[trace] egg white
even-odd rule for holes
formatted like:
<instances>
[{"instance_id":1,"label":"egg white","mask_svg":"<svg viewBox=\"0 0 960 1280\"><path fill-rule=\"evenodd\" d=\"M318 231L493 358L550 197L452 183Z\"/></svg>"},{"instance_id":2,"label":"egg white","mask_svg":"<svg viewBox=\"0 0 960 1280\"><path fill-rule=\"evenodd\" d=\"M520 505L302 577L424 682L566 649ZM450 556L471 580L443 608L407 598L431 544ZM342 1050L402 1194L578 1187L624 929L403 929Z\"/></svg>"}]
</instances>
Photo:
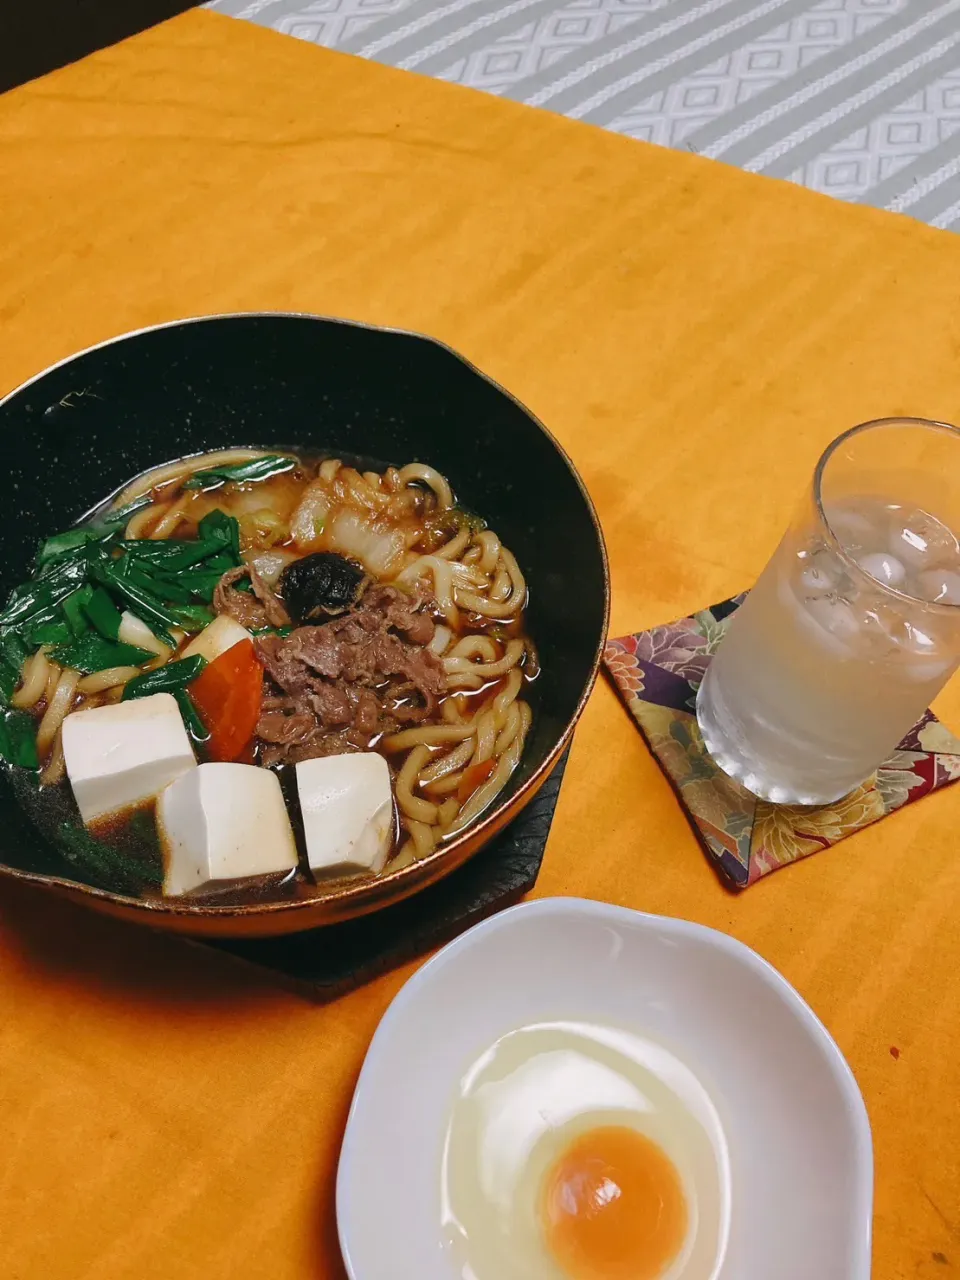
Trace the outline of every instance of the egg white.
<instances>
[{"instance_id":1,"label":"egg white","mask_svg":"<svg viewBox=\"0 0 960 1280\"><path fill-rule=\"evenodd\" d=\"M568 1022L530 1024L507 1034L477 1058L463 1077L451 1109L441 1169L440 1204L442 1244L462 1280L567 1280L546 1251L538 1219L538 1199L545 1174L568 1145L584 1131L607 1125L631 1127L658 1144L674 1164L681 1178L688 1210L688 1229L684 1246L661 1280L716 1280L725 1250L729 1221L729 1161L723 1129L714 1104L696 1075L664 1046L617 1027Z\"/></svg>"}]
</instances>

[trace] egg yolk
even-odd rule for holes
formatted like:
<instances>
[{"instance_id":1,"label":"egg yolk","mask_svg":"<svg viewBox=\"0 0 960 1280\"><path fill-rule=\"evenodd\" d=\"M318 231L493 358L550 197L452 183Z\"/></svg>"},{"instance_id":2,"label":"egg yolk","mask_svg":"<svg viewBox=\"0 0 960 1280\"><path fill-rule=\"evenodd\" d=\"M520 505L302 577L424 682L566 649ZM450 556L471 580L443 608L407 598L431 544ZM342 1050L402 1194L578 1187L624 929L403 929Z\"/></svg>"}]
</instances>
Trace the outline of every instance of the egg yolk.
<instances>
[{"instance_id":1,"label":"egg yolk","mask_svg":"<svg viewBox=\"0 0 960 1280\"><path fill-rule=\"evenodd\" d=\"M663 1150L644 1135L625 1127L607 1126L578 1135L548 1171L541 1188L540 1222L547 1249L570 1280L657 1280L681 1250L687 1230L687 1208L678 1172Z\"/></svg>"}]
</instances>

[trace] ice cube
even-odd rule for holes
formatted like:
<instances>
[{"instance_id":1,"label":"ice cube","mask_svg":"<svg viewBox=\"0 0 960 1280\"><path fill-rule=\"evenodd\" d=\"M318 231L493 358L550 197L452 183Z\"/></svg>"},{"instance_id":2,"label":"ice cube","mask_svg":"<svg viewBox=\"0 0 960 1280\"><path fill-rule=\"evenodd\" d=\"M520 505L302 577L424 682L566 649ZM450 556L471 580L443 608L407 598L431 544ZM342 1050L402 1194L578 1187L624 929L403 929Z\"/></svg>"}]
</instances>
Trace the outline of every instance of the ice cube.
<instances>
[{"instance_id":1,"label":"ice cube","mask_svg":"<svg viewBox=\"0 0 960 1280\"><path fill-rule=\"evenodd\" d=\"M900 516L891 533L890 549L906 568L925 569L945 561L956 563L960 555L960 545L951 530L927 512L920 509L915 509Z\"/></svg>"},{"instance_id":2,"label":"ice cube","mask_svg":"<svg viewBox=\"0 0 960 1280\"><path fill-rule=\"evenodd\" d=\"M945 604L960 605L960 573L946 569L930 569L920 573L917 580L921 597L926 600Z\"/></svg>"},{"instance_id":3,"label":"ice cube","mask_svg":"<svg viewBox=\"0 0 960 1280\"><path fill-rule=\"evenodd\" d=\"M810 598L804 602L805 613L815 623L818 636L829 644L835 653L844 656L852 656L854 646L861 635L860 623L853 607L845 600L834 595L823 595Z\"/></svg>"},{"instance_id":4,"label":"ice cube","mask_svg":"<svg viewBox=\"0 0 960 1280\"><path fill-rule=\"evenodd\" d=\"M901 645L919 656L931 656L936 652L937 642L930 634L915 623L905 621L902 636L900 640Z\"/></svg>"},{"instance_id":5,"label":"ice cube","mask_svg":"<svg viewBox=\"0 0 960 1280\"><path fill-rule=\"evenodd\" d=\"M836 507L828 506L825 513L830 527L835 536L846 551L854 553L876 541L877 526L864 512L852 507Z\"/></svg>"},{"instance_id":6,"label":"ice cube","mask_svg":"<svg viewBox=\"0 0 960 1280\"><path fill-rule=\"evenodd\" d=\"M896 588L902 585L907 575L903 563L894 556L884 552L875 552L860 554L856 557L857 562L864 571L880 583Z\"/></svg>"},{"instance_id":7,"label":"ice cube","mask_svg":"<svg viewBox=\"0 0 960 1280\"><path fill-rule=\"evenodd\" d=\"M907 661L897 665L897 670L910 682L924 683L940 680L948 673L952 665L951 660L940 651L936 637L923 627L906 619L901 619L901 623L894 637L899 648Z\"/></svg>"},{"instance_id":8,"label":"ice cube","mask_svg":"<svg viewBox=\"0 0 960 1280\"><path fill-rule=\"evenodd\" d=\"M885 656L894 651L897 643L897 636L903 628L903 619L899 609L894 605L876 599L865 612L862 621L863 634L866 638L869 656L876 658Z\"/></svg>"},{"instance_id":9,"label":"ice cube","mask_svg":"<svg viewBox=\"0 0 960 1280\"><path fill-rule=\"evenodd\" d=\"M906 602L902 604L890 602L878 601L871 605L865 616L865 624L868 630L876 634L882 633L888 640L899 649L915 652L927 653L929 646L924 643L929 638L921 631L917 630L916 642L913 635L914 629L907 615L910 606Z\"/></svg>"},{"instance_id":10,"label":"ice cube","mask_svg":"<svg viewBox=\"0 0 960 1280\"><path fill-rule=\"evenodd\" d=\"M800 575L800 581L805 589L815 594L822 594L835 588L837 584L837 577L826 565L822 556L809 560Z\"/></svg>"},{"instance_id":11,"label":"ice cube","mask_svg":"<svg viewBox=\"0 0 960 1280\"><path fill-rule=\"evenodd\" d=\"M926 661L928 662L907 664L904 670L905 677L912 682L920 683L937 682L943 681L951 669L951 663L940 661Z\"/></svg>"}]
</instances>

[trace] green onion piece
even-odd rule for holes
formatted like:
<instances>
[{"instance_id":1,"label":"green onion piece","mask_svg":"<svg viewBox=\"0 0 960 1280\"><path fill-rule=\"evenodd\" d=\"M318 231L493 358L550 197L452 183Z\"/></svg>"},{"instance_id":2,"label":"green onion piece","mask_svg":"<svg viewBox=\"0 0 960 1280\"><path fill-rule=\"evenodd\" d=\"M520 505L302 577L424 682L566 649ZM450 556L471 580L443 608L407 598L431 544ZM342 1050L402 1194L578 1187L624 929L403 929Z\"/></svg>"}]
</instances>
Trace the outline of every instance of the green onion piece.
<instances>
[{"instance_id":1,"label":"green onion piece","mask_svg":"<svg viewBox=\"0 0 960 1280\"><path fill-rule=\"evenodd\" d=\"M9 763L19 767L34 769L40 767L36 749L36 723L26 711L7 710L0 721L0 756Z\"/></svg>"},{"instance_id":2,"label":"green onion piece","mask_svg":"<svg viewBox=\"0 0 960 1280\"><path fill-rule=\"evenodd\" d=\"M146 573L140 568L134 565L124 566L123 573L124 578L164 603L188 603L190 599L190 592L180 585L175 578L157 573Z\"/></svg>"},{"instance_id":3,"label":"green onion piece","mask_svg":"<svg viewBox=\"0 0 960 1280\"><path fill-rule=\"evenodd\" d=\"M60 825L56 838L56 843L64 857L77 871L103 888L135 896L146 887L159 887L162 882L162 871L158 863L124 856L118 849L96 839L84 828L65 822Z\"/></svg>"},{"instance_id":4,"label":"green onion piece","mask_svg":"<svg viewBox=\"0 0 960 1280\"><path fill-rule=\"evenodd\" d=\"M115 667L130 666L139 666L157 655L135 646L111 642L96 634L89 634L79 640L55 648L50 655L53 660L64 667L70 667L87 674Z\"/></svg>"},{"instance_id":5,"label":"green onion piece","mask_svg":"<svg viewBox=\"0 0 960 1280\"><path fill-rule=\"evenodd\" d=\"M237 566L237 559L232 552L232 545L218 539L204 539L192 545L191 553L186 552L162 562L161 567L164 572L170 573L183 571L195 566L199 569L220 568L220 573Z\"/></svg>"},{"instance_id":6,"label":"green onion piece","mask_svg":"<svg viewBox=\"0 0 960 1280\"><path fill-rule=\"evenodd\" d=\"M277 455L269 455L238 464L207 468L195 472L185 480L182 487L186 489L208 489L227 483L241 483L261 481L290 470L297 466L297 460L292 457Z\"/></svg>"},{"instance_id":7,"label":"green onion piece","mask_svg":"<svg viewBox=\"0 0 960 1280\"><path fill-rule=\"evenodd\" d=\"M131 679L124 688L122 700L148 696L160 692L174 692L179 689L183 689L197 677L206 665L205 659L198 654L187 658L173 661L156 670Z\"/></svg>"},{"instance_id":8,"label":"green onion piece","mask_svg":"<svg viewBox=\"0 0 960 1280\"><path fill-rule=\"evenodd\" d=\"M158 561L180 554L185 550L195 547L197 544L195 540L173 539L161 539L157 540L146 538L120 540L117 544L122 551L137 558L152 561Z\"/></svg>"},{"instance_id":9,"label":"green onion piece","mask_svg":"<svg viewBox=\"0 0 960 1280\"><path fill-rule=\"evenodd\" d=\"M207 569L218 568L221 573L240 564L239 549L239 523L218 509L202 519L198 527L199 537L195 540L175 540L166 541L136 540L120 543L130 567L142 573L170 575L197 566Z\"/></svg>"},{"instance_id":10,"label":"green onion piece","mask_svg":"<svg viewBox=\"0 0 960 1280\"><path fill-rule=\"evenodd\" d=\"M91 592L90 598L84 606L86 614L90 621L99 633L109 640L117 642L121 623L121 613L115 606L109 595L103 587L99 586Z\"/></svg>"},{"instance_id":11,"label":"green onion piece","mask_svg":"<svg viewBox=\"0 0 960 1280\"><path fill-rule=\"evenodd\" d=\"M152 494L148 491L121 508L108 510L95 517L90 527L108 529L113 532L120 526L125 525L132 515L150 505L153 501Z\"/></svg>"},{"instance_id":12,"label":"green onion piece","mask_svg":"<svg viewBox=\"0 0 960 1280\"><path fill-rule=\"evenodd\" d=\"M86 566L91 544L87 543L83 547L36 567L32 581L38 584L54 585L68 579L77 584L81 584L86 575Z\"/></svg>"},{"instance_id":13,"label":"green onion piece","mask_svg":"<svg viewBox=\"0 0 960 1280\"><path fill-rule=\"evenodd\" d=\"M32 646L65 644L73 639L73 632L68 624L64 621L39 622L30 626L28 632L29 641Z\"/></svg>"},{"instance_id":14,"label":"green onion piece","mask_svg":"<svg viewBox=\"0 0 960 1280\"><path fill-rule=\"evenodd\" d=\"M82 585L87 576L90 566L86 558L65 560L56 564L52 571L43 578L23 584L14 589L0 615L0 627L22 624L42 612L51 610Z\"/></svg>"},{"instance_id":15,"label":"green onion piece","mask_svg":"<svg viewBox=\"0 0 960 1280\"><path fill-rule=\"evenodd\" d=\"M30 651L17 632L11 629L5 628L0 630L0 654L9 665L16 668L18 672L22 669L23 664Z\"/></svg>"},{"instance_id":16,"label":"green onion piece","mask_svg":"<svg viewBox=\"0 0 960 1280\"><path fill-rule=\"evenodd\" d=\"M32 716L25 711L11 710L6 713L6 726L12 746L12 761L16 766L32 769L39 768L39 763L36 745L36 724Z\"/></svg>"},{"instance_id":17,"label":"green onion piece","mask_svg":"<svg viewBox=\"0 0 960 1280\"><path fill-rule=\"evenodd\" d=\"M202 537L195 541L157 542L130 542L122 544L127 555L145 572L160 570L168 572L177 572L223 551L225 543L222 537Z\"/></svg>"},{"instance_id":18,"label":"green onion piece","mask_svg":"<svg viewBox=\"0 0 960 1280\"><path fill-rule=\"evenodd\" d=\"M209 558L202 564L197 567L197 571L206 571L211 572L215 571L221 574L228 571L232 568L239 567L235 562L233 556L228 552L222 552Z\"/></svg>"},{"instance_id":19,"label":"green onion piece","mask_svg":"<svg viewBox=\"0 0 960 1280\"><path fill-rule=\"evenodd\" d=\"M93 595L93 588L88 584L84 584L81 588L64 600L61 606L67 622L74 636L80 638L90 630L90 624L85 611Z\"/></svg>"},{"instance_id":20,"label":"green onion piece","mask_svg":"<svg viewBox=\"0 0 960 1280\"><path fill-rule=\"evenodd\" d=\"M191 737L195 742L202 743L208 741L210 734L199 715L186 690L181 688L174 691L174 695L179 705L184 722Z\"/></svg>"},{"instance_id":21,"label":"green onion piece","mask_svg":"<svg viewBox=\"0 0 960 1280\"><path fill-rule=\"evenodd\" d=\"M53 606L35 613L27 622L20 625L17 631L21 640L29 653L41 642L34 639L34 634L37 629L54 624L63 629L65 638L69 638L73 634L65 619L59 606Z\"/></svg>"},{"instance_id":22,"label":"green onion piece","mask_svg":"<svg viewBox=\"0 0 960 1280\"><path fill-rule=\"evenodd\" d=\"M73 529L50 537L42 544L37 554L36 561L38 565L43 565L64 555L82 549L88 542L99 540L100 535L88 529Z\"/></svg>"},{"instance_id":23,"label":"green onion piece","mask_svg":"<svg viewBox=\"0 0 960 1280\"><path fill-rule=\"evenodd\" d=\"M233 527L238 525L236 519L220 508L214 508L201 519L198 524L199 535L203 539L220 541L226 545L231 541Z\"/></svg>"},{"instance_id":24,"label":"green onion piece","mask_svg":"<svg viewBox=\"0 0 960 1280\"><path fill-rule=\"evenodd\" d=\"M235 518L217 508L207 514L198 524L198 535L202 541L216 541L224 551L232 555L236 566L240 565L239 523Z\"/></svg>"},{"instance_id":25,"label":"green onion piece","mask_svg":"<svg viewBox=\"0 0 960 1280\"><path fill-rule=\"evenodd\" d=\"M135 583L128 580L120 567L124 562L107 561L94 566L94 576L105 586L123 596L133 607L132 611L151 625L156 621L165 627L177 625L177 618L158 599ZM159 633L154 626L155 633L165 642L175 647L173 640Z\"/></svg>"},{"instance_id":26,"label":"green onion piece","mask_svg":"<svg viewBox=\"0 0 960 1280\"><path fill-rule=\"evenodd\" d=\"M14 669L5 659L0 659L0 704L7 705L12 694L19 682L20 676L19 669Z\"/></svg>"},{"instance_id":27,"label":"green onion piece","mask_svg":"<svg viewBox=\"0 0 960 1280\"><path fill-rule=\"evenodd\" d=\"M179 575L178 582L194 596L206 602L210 602L223 574L219 568L209 571L201 569L186 571Z\"/></svg>"},{"instance_id":28,"label":"green onion piece","mask_svg":"<svg viewBox=\"0 0 960 1280\"><path fill-rule=\"evenodd\" d=\"M225 554L218 554L205 561L189 567L185 567L177 571L177 580L189 583L196 579L212 577L218 580L225 573L238 566L234 565L232 556ZM165 568L164 572L171 572Z\"/></svg>"},{"instance_id":29,"label":"green onion piece","mask_svg":"<svg viewBox=\"0 0 960 1280\"><path fill-rule=\"evenodd\" d=\"M204 605L172 605L170 610L177 615L178 624L187 632L192 634L202 630L214 620L214 612Z\"/></svg>"},{"instance_id":30,"label":"green onion piece","mask_svg":"<svg viewBox=\"0 0 960 1280\"><path fill-rule=\"evenodd\" d=\"M38 551L36 559L36 574L39 579L45 579L55 574L65 563L77 561L81 562L100 554L115 543L117 531L110 529L94 530L88 527L80 530L71 530L47 540Z\"/></svg>"}]
</instances>

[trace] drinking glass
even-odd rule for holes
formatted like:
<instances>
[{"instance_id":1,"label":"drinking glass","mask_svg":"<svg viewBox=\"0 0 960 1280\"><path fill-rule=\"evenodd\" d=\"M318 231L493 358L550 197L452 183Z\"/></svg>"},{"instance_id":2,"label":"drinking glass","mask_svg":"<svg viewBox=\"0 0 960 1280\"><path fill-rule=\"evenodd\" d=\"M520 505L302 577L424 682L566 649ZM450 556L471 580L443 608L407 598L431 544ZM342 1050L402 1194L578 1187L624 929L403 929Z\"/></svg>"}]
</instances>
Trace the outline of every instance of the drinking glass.
<instances>
[{"instance_id":1,"label":"drinking glass","mask_svg":"<svg viewBox=\"0 0 960 1280\"><path fill-rule=\"evenodd\" d=\"M895 749L960 663L960 430L948 424L915 418L888 418L856 426L830 443L817 465L811 487L781 543L752 590L733 617L697 695L697 716L705 747L719 767L754 794L772 802L810 805L834 802L862 783Z\"/></svg>"}]
</instances>

